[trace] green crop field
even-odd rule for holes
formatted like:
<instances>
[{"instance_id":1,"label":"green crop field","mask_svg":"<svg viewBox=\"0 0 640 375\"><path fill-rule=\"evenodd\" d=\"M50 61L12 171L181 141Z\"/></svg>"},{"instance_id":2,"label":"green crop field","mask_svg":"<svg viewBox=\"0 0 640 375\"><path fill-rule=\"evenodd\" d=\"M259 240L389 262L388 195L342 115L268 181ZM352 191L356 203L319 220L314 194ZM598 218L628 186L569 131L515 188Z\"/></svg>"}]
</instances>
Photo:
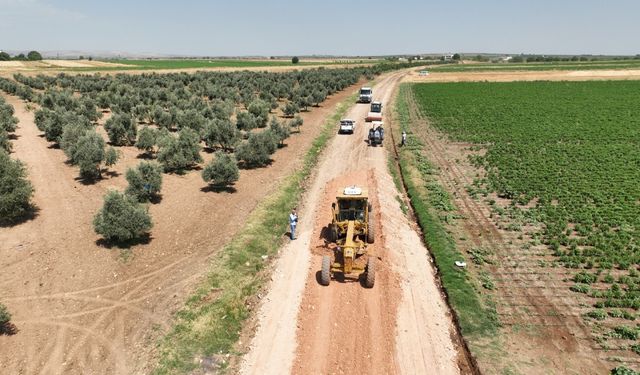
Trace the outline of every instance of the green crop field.
<instances>
[{"instance_id":1,"label":"green crop field","mask_svg":"<svg viewBox=\"0 0 640 375\"><path fill-rule=\"evenodd\" d=\"M489 63L467 64L448 64L435 66L429 71L436 72L482 72L505 71L538 71L561 70L605 70L612 69L616 70L625 69L640 69L640 59L632 60L609 60L581 62L573 61L545 62L515 63Z\"/></svg>"},{"instance_id":2,"label":"green crop field","mask_svg":"<svg viewBox=\"0 0 640 375\"><path fill-rule=\"evenodd\" d=\"M486 171L486 176L477 181L477 185L504 198L510 199L516 209L521 209L531 223L537 223L541 230L533 235L533 241L540 241L552 250L561 264L570 269L574 284L572 290L592 297L593 306L587 317L596 320L612 319L612 324L636 319L640 303L640 128L640 82L632 81L606 82L544 82L415 84L412 88L421 111L437 129L448 134L452 139L479 144L488 149L485 155L472 157L475 164ZM638 326L626 324L612 329L608 336L620 338L619 330L632 330L633 342L638 335Z\"/></svg>"}]
</instances>

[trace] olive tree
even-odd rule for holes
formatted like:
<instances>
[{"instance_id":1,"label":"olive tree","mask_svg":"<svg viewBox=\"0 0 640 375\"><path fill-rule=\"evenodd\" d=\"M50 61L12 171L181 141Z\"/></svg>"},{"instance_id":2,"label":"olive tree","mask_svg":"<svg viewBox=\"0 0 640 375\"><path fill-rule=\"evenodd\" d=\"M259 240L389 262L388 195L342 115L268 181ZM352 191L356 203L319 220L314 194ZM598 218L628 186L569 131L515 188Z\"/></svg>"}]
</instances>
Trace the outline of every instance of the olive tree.
<instances>
[{"instance_id":1,"label":"olive tree","mask_svg":"<svg viewBox=\"0 0 640 375\"><path fill-rule=\"evenodd\" d=\"M13 116L13 107L8 104L2 104L2 101L0 101L0 128L10 133L15 131L18 123L18 119Z\"/></svg>"},{"instance_id":2,"label":"olive tree","mask_svg":"<svg viewBox=\"0 0 640 375\"><path fill-rule=\"evenodd\" d=\"M258 127L259 123L259 119L251 113L247 112L239 112L236 117L236 125L239 130L249 131Z\"/></svg>"},{"instance_id":3,"label":"olive tree","mask_svg":"<svg viewBox=\"0 0 640 375\"><path fill-rule=\"evenodd\" d=\"M269 129L281 148L284 144L284 140L290 136L290 127L284 126L274 117L271 121Z\"/></svg>"},{"instance_id":4,"label":"olive tree","mask_svg":"<svg viewBox=\"0 0 640 375\"><path fill-rule=\"evenodd\" d=\"M266 126L268 119L268 115L270 111L270 105L266 102L262 100L258 99L250 103L247 108L248 112L252 114L257 120L257 126L261 128Z\"/></svg>"},{"instance_id":5,"label":"olive tree","mask_svg":"<svg viewBox=\"0 0 640 375\"><path fill-rule=\"evenodd\" d=\"M110 167L116 164L120 157L120 152L118 151L113 147L110 147L106 150L105 155L104 162L105 166L109 168Z\"/></svg>"},{"instance_id":6,"label":"olive tree","mask_svg":"<svg viewBox=\"0 0 640 375\"><path fill-rule=\"evenodd\" d=\"M274 153L277 148L278 141L271 131L267 130L259 133L251 134L246 142L239 145L236 149L235 153L239 161L243 161L246 167L260 167L269 164L271 160L270 156Z\"/></svg>"},{"instance_id":7,"label":"olive tree","mask_svg":"<svg viewBox=\"0 0 640 375\"><path fill-rule=\"evenodd\" d=\"M100 166L105 158L105 143L102 137L94 131L88 131L80 137L79 137L73 149L72 162L80 167L80 176L86 179L93 179L101 177L101 171Z\"/></svg>"},{"instance_id":8,"label":"olive tree","mask_svg":"<svg viewBox=\"0 0 640 375\"><path fill-rule=\"evenodd\" d=\"M204 181L214 186L223 187L231 185L239 179L239 171L236 158L232 155L220 152L217 152L215 157L205 166L202 172L202 177Z\"/></svg>"},{"instance_id":9,"label":"olive tree","mask_svg":"<svg viewBox=\"0 0 640 375\"><path fill-rule=\"evenodd\" d=\"M294 126L299 134L300 131L300 126L304 123L303 119L299 116L296 116L294 119L289 122L289 127L293 128Z\"/></svg>"},{"instance_id":10,"label":"olive tree","mask_svg":"<svg viewBox=\"0 0 640 375\"><path fill-rule=\"evenodd\" d=\"M300 112L300 109L296 103L292 101L290 101L284 106L283 110L283 114L288 117L293 117L295 114Z\"/></svg>"},{"instance_id":11,"label":"olive tree","mask_svg":"<svg viewBox=\"0 0 640 375\"><path fill-rule=\"evenodd\" d=\"M189 109L187 110L178 112L176 120L176 123L179 130L185 128L190 128L194 130L199 132L204 126L206 121L205 117L195 109Z\"/></svg>"},{"instance_id":12,"label":"olive tree","mask_svg":"<svg viewBox=\"0 0 640 375\"><path fill-rule=\"evenodd\" d=\"M231 150L238 142L240 137L239 132L234 124L228 119L213 119L215 120L208 121L204 128L202 137L206 145L210 148L219 147L225 150Z\"/></svg>"},{"instance_id":13,"label":"olive tree","mask_svg":"<svg viewBox=\"0 0 640 375\"><path fill-rule=\"evenodd\" d=\"M140 131L138 135L138 139L135 144L135 145L139 150L143 150L147 153L151 154L156 144L157 131L152 128L145 126Z\"/></svg>"},{"instance_id":14,"label":"olive tree","mask_svg":"<svg viewBox=\"0 0 640 375\"><path fill-rule=\"evenodd\" d=\"M7 152L0 150L0 223L4 224L13 222L24 216L30 211L32 207L30 201L34 191L33 187L26 177L27 174L26 169L20 161L11 159Z\"/></svg>"},{"instance_id":15,"label":"olive tree","mask_svg":"<svg viewBox=\"0 0 640 375\"><path fill-rule=\"evenodd\" d=\"M60 141L60 147L72 163L74 162L73 157L78 140L89 131L92 129L91 125L87 126L87 123L81 122L75 122L66 125L63 129L62 135Z\"/></svg>"},{"instance_id":16,"label":"olive tree","mask_svg":"<svg viewBox=\"0 0 640 375\"><path fill-rule=\"evenodd\" d=\"M312 92L310 96L311 100L310 100L313 105L317 107L321 103L326 99L326 92L323 90L317 89Z\"/></svg>"},{"instance_id":17,"label":"olive tree","mask_svg":"<svg viewBox=\"0 0 640 375\"><path fill-rule=\"evenodd\" d=\"M107 132L110 141L113 145L120 146L127 146L135 144L137 133L137 125L130 114L118 113L120 114L115 114L109 119L105 123L104 127Z\"/></svg>"},{"instance_id":18,"label":"olive tree","mask_svg":"<svg viewBox=\"0 0 640 375\"><path fill-rule=\"evenodd\" d=\"M146 235L153 226L150 215L145 207L137 202L134 198L113 190L105 194L103 207L98 211L93 220L94 231L106 240L112 242L127 242L139 239Z\"/></svg>"},{"instance_id":19,"label":"olive tree","mask_svg":"<svg viewBox=\"0 0 640 375\"><path fill-rule=\"evenodd\" d=\"M129 184L125 191L126 194L135 198L140 202L147 202L157 196L161 189L162 183L162 168L157 162L141 162L135 169L129 168L126 173L126 179Z\"/></svg>"},{"instance_id":20,"label":"olive tree","mask_svg":"<svg viewBox=\"0 0 640 375\"><path fill-rule=\"evenodd\" d=\"M158 160L163 166L165 171L181 171L191 166L196 163L202 162L202 158L200 154L200 137L195 131L189 128L184 128L179 133L177 138L171 135L166 135L159 141Z\"/></svg>"},{"instance_id":21,"label":"olive tree","mask_svg":"<svg viewBox=\"0 0 640 375\"><path fill-rule=\"evenodd\" d=\"M0 129L0 151L4 151L8 153L12 151L12 145L9 139L9 135L4 129Z\"/></svg>"},{"instance_id":22,"label":"olive tree","mask_svg":"<svg viewBox=\"0 0 640 375\"><path fill-rule=\"evenodd\" d=\"M64 128L64 120L61 111L50 111L48 110L42 114L44 114L43 124L37 127L44 131L45 137L47 141L52 142L59 143L61 139Z\"/></svg>"}]
</instances>

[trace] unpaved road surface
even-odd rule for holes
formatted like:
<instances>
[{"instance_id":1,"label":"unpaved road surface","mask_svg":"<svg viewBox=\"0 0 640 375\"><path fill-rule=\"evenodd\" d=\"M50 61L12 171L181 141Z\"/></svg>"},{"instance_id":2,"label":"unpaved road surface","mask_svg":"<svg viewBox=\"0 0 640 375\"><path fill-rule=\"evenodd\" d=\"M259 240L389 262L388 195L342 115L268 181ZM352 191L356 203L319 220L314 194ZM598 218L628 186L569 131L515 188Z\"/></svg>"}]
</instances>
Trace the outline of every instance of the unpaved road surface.
<instances>
[{"instance_id":1,"label":"unpaved road surface","mask_svg":"<svg viewBox=\"0 0 640 375\"><path fill-rule=\"evenodd\" d=\"M354 135L337 135L329 144L323 155L299 213L298 238L285 246L277 263L272 283L258 314L258 328L242 364L241 373L248 374L419 374L460 374L458 348L452 339L456 334L446 305L440 293L428 252L408 219L402 212L396 198L399 194L388 171L386 147L392 147L388 132L384 147L370 147L365 142L369 126L363 120L370 106L358 103L345 115L359 122ZM322 256L330 253L321 231L330 221L330 205L339 189L355 184L367 188L373 203L373 210L377 226L376 241L369 249L378 260L375 287L367 290L360 283L332 281L328 287L320 286L316 279ZM396 72L383 77L374 88L374 99L383 101L387 119L391 110L389 106L395 87L406 72Z\"/></svg>"},{"instance_id":2,"label":"unpaved road surface","mask_svg":"<svg viewBox=\"0 0 640 375\"><path fill-rule=\"evenodd\" d=\"M77 180L78 168L65 164L66 158L61 150L50 147L33 123L33 112L26 111L24 103L14 97L5 97L13 106L20 121L12 157L22 160L26 164L30 180L35 188L34 202L39 211L33 220L11 227L0 227L0 299L12 313L19 333L11 336L0 335L0 374L119 374L148 373L153 366L155 342L170 326L172 313L179 308L208 267L208 260L236 233L255 206L277 187L281 179L300 166L298 157L309 147L327 116L335 111L335 106L356 89L352 87L329 98L322 106L304 114L305 122L301 134L293 134L287 141L287 147L276 152L273 163L267 168L241 171L235 193L216 193L208 191L197 169L182 176L163 174L162 201L150 207L154 226L150 244L137 246L128 252L101 247L92 227L92 218L101 206L104 193L112 187L122 191L127 185L124 175L127 167L137 165L139 152L133 148L120 148L124 157L104 179L92 185L86 185ZM204 154L205 160L211 159L211 154Z\"/></svg>"}]
</instances>

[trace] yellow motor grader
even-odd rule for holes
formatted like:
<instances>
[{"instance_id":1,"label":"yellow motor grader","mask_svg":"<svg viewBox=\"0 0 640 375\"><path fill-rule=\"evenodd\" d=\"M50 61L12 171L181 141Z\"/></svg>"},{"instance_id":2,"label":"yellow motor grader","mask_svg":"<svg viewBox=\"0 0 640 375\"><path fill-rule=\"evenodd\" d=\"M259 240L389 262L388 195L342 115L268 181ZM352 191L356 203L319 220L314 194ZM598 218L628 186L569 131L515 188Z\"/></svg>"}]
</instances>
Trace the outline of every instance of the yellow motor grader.
<instances>
[{"instance_id":1,"label":"yellow motor grader","mask_svg":"<svg viewBox=\"0 0 640 375\"><path fill-rule=\"evenodd\" d=\"M371 215L372 207L369 201L367 191L355 186L351 186L339 191L335 201L332 205L332 221L328 228L330 241L335 244L333 251L333 256L323 256L320 280L321 285L329 285L331 278L338 274L346 278L363 280L365 287L372 288L375 282L375 257L369 255L367 251L367 244L373 244L375 235L374 220Z\"/></svg>"}]
</instances>

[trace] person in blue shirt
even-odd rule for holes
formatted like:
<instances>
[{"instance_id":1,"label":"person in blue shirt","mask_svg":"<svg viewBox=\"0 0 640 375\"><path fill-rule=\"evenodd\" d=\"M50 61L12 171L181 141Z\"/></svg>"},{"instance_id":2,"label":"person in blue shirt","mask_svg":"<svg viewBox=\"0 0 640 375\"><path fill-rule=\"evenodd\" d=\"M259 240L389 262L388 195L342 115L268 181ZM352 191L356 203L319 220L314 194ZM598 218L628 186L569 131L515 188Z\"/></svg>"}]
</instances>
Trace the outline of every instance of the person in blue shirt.
<instances>
[{"instance_id":1,"label":"person in blue shirt","mask_svg":"<svg viewBox=\"0 0 640 375\"><path fill-rule=\"evenodd\" d=\"M295 240L295 231L297 224L298 219L297 215L296 210L297 209L293 208L289 216L290 230L290 236L291 240Z\"/></svg>"}]
</instances>

